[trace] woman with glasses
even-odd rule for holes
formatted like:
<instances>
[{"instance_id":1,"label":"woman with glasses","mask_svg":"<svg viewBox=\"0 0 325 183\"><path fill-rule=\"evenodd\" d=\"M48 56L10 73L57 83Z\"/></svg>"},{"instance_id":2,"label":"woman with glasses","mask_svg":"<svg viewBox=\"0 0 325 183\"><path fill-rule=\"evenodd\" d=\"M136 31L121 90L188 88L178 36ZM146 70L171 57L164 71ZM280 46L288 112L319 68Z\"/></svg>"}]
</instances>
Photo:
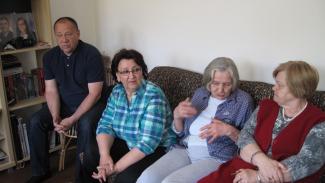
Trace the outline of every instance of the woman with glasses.
<instances>
[{"instance_id":1,"label":"woman with glasses","mask_svg":"<svg viewBox=\"0 0 325 183\"><path fill-rule=\"evenodd\" d=\"M245 122L249 117L253 109L253 105L251 96L242 90L238 89L239 77L236 65L230 58L221 57L213 60L206 68L203 75L203 86L195 91L194 95L191 100L187 99L183 101L175 108L174 113L173 129L181 139L180 143L182 146L173 148L164 156L144 171L137 181L137 183L184 183L193 183L215 170L221 164L231 159L237 152L236 142L238 137L239 132L243 127Z\"/></svg>"},{"instance_id":2,"label":"woman with glasses","mask_svg":"<svg viewBox=\"0 0 325 183\"><path fill-rule=\"evenodd\" d=\"M115 175L115 183L124 182L135 182L145 168L149 166L158 159L165 154L169 147L175 143L176 137L171 128L172 118L172 113L165 95L159 87L147 80L148 73L147 68L142 55L135 50L130 50L122 49L113 58L111 67L113 78L118 84L114 87L98 125L97 132L97 141L100 155L98 171L93 173L93 178L98 179L100 182L105 181L108 176Z\"/></svg>"}]
</instances>

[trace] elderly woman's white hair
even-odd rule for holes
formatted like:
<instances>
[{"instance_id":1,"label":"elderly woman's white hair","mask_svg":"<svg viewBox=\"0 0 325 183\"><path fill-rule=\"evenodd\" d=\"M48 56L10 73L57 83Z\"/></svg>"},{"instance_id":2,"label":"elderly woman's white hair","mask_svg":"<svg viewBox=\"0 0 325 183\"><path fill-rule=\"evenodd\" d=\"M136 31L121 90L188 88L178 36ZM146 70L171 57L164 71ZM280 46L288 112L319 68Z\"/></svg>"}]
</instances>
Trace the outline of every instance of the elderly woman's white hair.
<instances>
[{"instance_id":1,"label":"elderly woman's white hair","mask_svg":"<svg viewBox=\"0 0 325 183\"><path fill-rule=\"evenodd\" d=\"M239 76L237 68L233 60L229 58L225 57L218 57L211 61L207 67L205 69L203 75L203 84L210 92L210 85L214 76L214 74L216 71L225 72L225 71L229 73L232 79L232 91L236 90L238 88L239 82Z\"/></svg>"}]
</instances>

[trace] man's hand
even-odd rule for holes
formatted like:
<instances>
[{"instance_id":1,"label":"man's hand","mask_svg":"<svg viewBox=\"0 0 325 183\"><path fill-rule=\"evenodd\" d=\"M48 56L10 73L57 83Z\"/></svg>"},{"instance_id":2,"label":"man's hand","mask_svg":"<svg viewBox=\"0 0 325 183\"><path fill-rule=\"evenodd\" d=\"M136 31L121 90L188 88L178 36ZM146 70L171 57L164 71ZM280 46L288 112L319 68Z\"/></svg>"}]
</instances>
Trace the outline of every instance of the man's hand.
<instances>
[{"instance_id":1,"label":"man's hand","mask_svg":"<svg viewBox=\"0 0 325 183\"><path fill-rule=\"evenodd\" d=\"M59 133L60 133L61 130L62 132L63 126L61 125L60 124L62 120L60 116L56 117L53 117L52 123L53 121L54 130Z\"/></svg>"},{"instance_id":2,"label":"man's hand","mask_svg":"<svg viewBox=\"0 0 325 183\"><path fill-rule=\"evenodd\" d=\"M65 118L61 121L60 125L62 126L62 131L66 131L70 129L71 127L75 122L75 120L71 117L67 117L69 118Z\"/></svg>"}]
</instances>

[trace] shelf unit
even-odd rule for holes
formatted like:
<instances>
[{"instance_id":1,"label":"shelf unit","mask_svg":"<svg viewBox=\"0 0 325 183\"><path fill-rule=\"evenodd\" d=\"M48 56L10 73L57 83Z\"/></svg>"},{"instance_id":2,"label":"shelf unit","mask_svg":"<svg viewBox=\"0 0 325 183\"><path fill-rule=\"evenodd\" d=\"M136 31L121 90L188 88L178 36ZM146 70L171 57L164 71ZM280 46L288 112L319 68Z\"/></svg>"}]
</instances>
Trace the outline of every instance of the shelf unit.
<instances>
[{"instance_id":1,"label":"shelf unit","mask_svg":"<svg viewBox=\"0 0 325 183\"><path fill-rule=\"evenodd\" d=\"M37 36L39 42L35 46L22 49L12 50L8 51L0 52L0 55L6 55L11 54L17 56L22 65L24 72L29 72L31 69L42 66L42 58L44 54L48 49L52 47L53 41L52 25L51 21L50 8L50 0L31 0L32 12L35 23ZM7 102L6 92L3 74L2 62L0 58L0 126L0 148L7 156L4 160L0 160L0 171L13 167L19 163L20 163L30 159L26 158L21 160L17 160L15 156L15 152L13 138L12 134L10 116L10 112L14 112L18 110L27 110L31 107L47 102L44 97L37 97L25 100L19 101L14 105L9 106ZM57 146L54 150L60 149Z\"/></svg>"}]
</instances>

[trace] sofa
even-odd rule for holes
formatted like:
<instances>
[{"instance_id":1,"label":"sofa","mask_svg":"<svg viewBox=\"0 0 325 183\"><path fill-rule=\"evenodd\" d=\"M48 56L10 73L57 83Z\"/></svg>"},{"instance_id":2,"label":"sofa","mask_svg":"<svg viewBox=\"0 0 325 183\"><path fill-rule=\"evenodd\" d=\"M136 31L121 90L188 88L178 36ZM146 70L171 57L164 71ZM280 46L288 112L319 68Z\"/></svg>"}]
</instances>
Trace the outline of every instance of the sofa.
<instances>
[{"instance_id":1,"label":"sofa","mask_svg":"<svg viewBox=\"0 0 325 183\"><path fill-rule=\"evenodd\" d=\"M170 103L172 110L177 106L179 102L193 95L195 90L202 85L202 74L195 72L179 68L166 66L159 66L152 69L149 73L148 79L159 86L164 92ZM268 98L272 98L273 94L272 89L272 85L264 82L254 81L248 81L240 80L239 88L249 93L253 97L255 108L261 99ZM313 96L309 100L310 102L319 107L325 112L325 91L316 91ZM325 182L325 174L324 174L321 182Z\"/></svg>"}]
</instances>

